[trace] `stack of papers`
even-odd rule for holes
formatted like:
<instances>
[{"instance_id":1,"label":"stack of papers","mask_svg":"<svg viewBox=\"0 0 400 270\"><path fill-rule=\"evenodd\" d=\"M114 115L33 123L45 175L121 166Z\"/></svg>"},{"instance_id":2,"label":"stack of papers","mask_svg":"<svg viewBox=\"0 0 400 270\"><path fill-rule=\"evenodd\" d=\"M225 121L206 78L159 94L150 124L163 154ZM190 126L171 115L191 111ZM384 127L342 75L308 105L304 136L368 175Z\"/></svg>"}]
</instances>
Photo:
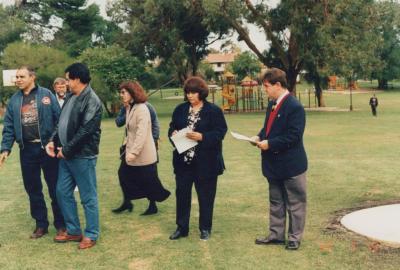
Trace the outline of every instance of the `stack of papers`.
<instances>
[{"instance_id":1,"label":"stack of papers","mask_svg":"<svg viewBox=\"0 0 400 270\"><path fill-rule=\"evenodd\" d=\"M171 136L171 140L173 141L177 151L180 154L184 152L197 145L198 143L197 141L187 138L186 135L188 132L192 132L192 130L187 127L185 128L180 130L175 134Z\"/></svg>"}]
</instances>

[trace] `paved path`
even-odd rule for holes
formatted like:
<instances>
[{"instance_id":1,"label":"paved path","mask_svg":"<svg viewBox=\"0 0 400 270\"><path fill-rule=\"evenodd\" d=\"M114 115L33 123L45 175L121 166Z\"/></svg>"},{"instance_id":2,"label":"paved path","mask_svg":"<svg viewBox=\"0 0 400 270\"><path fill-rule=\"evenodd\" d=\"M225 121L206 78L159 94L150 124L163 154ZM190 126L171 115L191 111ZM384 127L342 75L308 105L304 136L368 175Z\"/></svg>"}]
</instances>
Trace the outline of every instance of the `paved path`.
<instances>
[{"instance_id":1,"label":"paved path","mask_svg":"<svg viewBox=\"0 0 400 270\"><path fill-rule=\"evenodd\" d=\"M341 221L343 226L352 231L367 237L373 240L378 241L393 247L400 247L400 204L391 204L393 205L388 205L364 209L350 213L343 217Z\"/></svg>"}]
</instances>

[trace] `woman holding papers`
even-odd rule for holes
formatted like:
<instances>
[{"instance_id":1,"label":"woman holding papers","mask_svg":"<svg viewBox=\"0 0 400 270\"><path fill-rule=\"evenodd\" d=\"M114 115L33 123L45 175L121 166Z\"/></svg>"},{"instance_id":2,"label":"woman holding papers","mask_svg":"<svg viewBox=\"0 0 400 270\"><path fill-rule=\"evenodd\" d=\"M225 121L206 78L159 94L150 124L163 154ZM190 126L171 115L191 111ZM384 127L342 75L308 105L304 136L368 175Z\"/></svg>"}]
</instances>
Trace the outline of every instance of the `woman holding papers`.
<instances>
[{"instance_id":1,"label":"woman holding papers","mask_svg":"<svg viewBox=\"0 0 400 270\"><path fill-rule=\"evenodd\" d=\"M200 215L199 219L200 239L204 240L208 240L211 234L213 210L217 184L218 175L222 174L225 168L222 153L222 141L227 131L227 125L222 110L213 104L207 102L206 98L208 95L208 87L205 81L199 77L192 77L187 79L184 85L184 92L187 102L178 105L173 112L172 119L168 133L174 146L179 145L179 152L176 148L173 153L173 162L174 172L176 176L176 219L177 229L169 238L173 240L188 236L191 204L191 197L193 182L198 196ZM181 140L182 133L188 141ZM192 141L193 146L189 146Z\"/></svg>"},{"instance_id":2,"label":"woman holding papers","mask_svg":"<svg viewBox=\"0 0 400 270\"><path fill-rule=\"evenodd\" d=\"M126 108L126 123L125 152L121 156L121 164L118 172L120 184L123 194L123 204L112 212L119 213L126 210L131 212L133 208L131 200L143 198L148 198L149 202L162 201L168 198L170 192L163 187L158 177L156 164L157 160L157 153L151 130L151 119L149 110L145 104L147 100L146 94L141 86L138 82L125 82L120 85L120 96Z\"/></svg>"}]
</instances>

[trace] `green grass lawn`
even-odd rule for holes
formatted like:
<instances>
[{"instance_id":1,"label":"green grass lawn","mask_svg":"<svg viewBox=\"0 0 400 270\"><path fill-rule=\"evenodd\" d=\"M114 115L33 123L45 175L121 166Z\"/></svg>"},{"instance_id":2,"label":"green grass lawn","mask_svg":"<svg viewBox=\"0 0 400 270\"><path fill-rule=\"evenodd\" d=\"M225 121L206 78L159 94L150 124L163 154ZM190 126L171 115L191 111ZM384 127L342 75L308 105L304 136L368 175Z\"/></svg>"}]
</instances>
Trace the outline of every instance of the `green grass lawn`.
<instances>
[{"instance_id":1,"label":"green grass lawn","mask_svg":"<svg viewBox=\"0 0 400 270\"><path fill-rule=\"evenodd\" d=\"M336 210L354 207L367 203L400 198L399 166L400 140L400 91L378 92L379 104L377 118L372 117L368 104L371 93L353 94L354 112L307 112L307 125L304 140L309 159L308 182L308 209L306 230L301 247L297 252L287 252L282 246L270 247L254 245L255 238L266 234L268 226L268 204L267 183L260 170L260 155L257 149L244 142L235 140L228 133L224 141L224 156L227 170L219 179L214 216L213 233L209 242L199 241L197 199L194 192L190 233L189 238L171 242L167 237L175 230L175 199L172 195L166 202L159 204L159 214L147 217L138 216L148 206L145 200L135 201L134 212L115 215L110 210L121 203L121 193L117 176L119 161L118 149L122 139L123 130L115 127L113 120L104 120L97 170L100 211L101 235L98 245L89 250L79 251L76 243L57 244L52 241L55 231L51 226L49 235L37 240L30 240L29 235L34 228L34 221L30 218L28 200L22 185L17 146L0 173L0 269L256 269L294 269L298 270L319 269L399 269L400 259L399 250L385 249L374 252L370 250L368 241L354 241L354 236L346 233L325 233L324 229L328 225ZM171 163L171 148L166 133L172 110L181 100L162 99L157 92L151 98L151 102L159 112L162 133L161 137L159 175L166 187L173 192L175 186ZM249 136L257 133L263 123L264 113L226 114L229 129ZM349 108L349 95L325 93L327 107Z\"/></svg>"}]
</instances>

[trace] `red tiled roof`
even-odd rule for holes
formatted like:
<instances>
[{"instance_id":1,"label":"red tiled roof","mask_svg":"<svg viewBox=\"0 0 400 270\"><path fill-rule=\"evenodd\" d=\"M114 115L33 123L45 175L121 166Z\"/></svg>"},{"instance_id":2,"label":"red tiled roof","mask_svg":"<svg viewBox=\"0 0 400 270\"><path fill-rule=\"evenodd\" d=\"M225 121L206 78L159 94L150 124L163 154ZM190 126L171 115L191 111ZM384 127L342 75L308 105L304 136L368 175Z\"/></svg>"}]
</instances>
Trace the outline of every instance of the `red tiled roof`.
<instances>
[{"instance_id":1,"label":"red tiled roof","mask_svg":"<svg viewBox=\"0 0 400 270\"><path fill-rule=\"evenodd\" d=\"M206 57L206 61L210 63L229 63L233 62L235 57L238 54L234 53L220 54L215 54L211 53Z\"/></svg>"}]
</instances>

